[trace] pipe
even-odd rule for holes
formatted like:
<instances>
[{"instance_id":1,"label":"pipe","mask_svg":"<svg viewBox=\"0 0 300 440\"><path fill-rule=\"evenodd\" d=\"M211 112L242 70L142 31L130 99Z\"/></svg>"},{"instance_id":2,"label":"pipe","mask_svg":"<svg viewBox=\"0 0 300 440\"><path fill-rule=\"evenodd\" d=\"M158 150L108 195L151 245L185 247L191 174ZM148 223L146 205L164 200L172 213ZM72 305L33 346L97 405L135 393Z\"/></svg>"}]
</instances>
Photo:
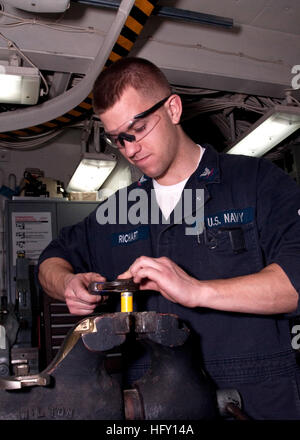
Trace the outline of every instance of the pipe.
<instances>
[{"instance_id":1,"label":"pipe","mask_svg":"<svg viewBox=\"0 0 300 440\"><path fill-rule=\"evenodd\" d=\"M233 28L233 19L209 14L200 13L195 11L191 11L187 10L164 6L156 6L152 14L164 18L179 20L180 21L198 23L224 27L229 28ZM118 0L106 1L108 0L70 0L75 3L79 3L86 4L91 6L107 8L112 9L117 9L120 3Z\"/></svg>"},{"instance_id":2,"label":"pipe","mask_svg":"<svg viewBox=\"0 0 300 440\"><path fill-rule=\"evenodd\" d=\"M103 44L98 53L92 66L88 71L86 75L79 84L66 92L42 104L38 105L33 108L27 108L26 111L22 110L18 110L11 112L2 113L0 120L0 132L6 132L44 123L53 119L67 112L75 107L89 95L93 87L93 85L98 75L103 68L115 44L135 2L135 0L122 0L113 23L105 39Z\"/></svg>"},{"instance_id":3,"label":"pipe","mask_svg":"<svg viewBox=\"0 0 300 440\"><path fill-rule=\"evenodd\" d=\"M170 7L166 7L160 6L162 7L157 7L154 11L154 15L161 16L161 17L173 19L182 21L189 22L219 26L229 28L233 28L233 19L225 17L222 17L214 15L201 13L199 12L180 9Z\"/></svg>"}]
</instances>

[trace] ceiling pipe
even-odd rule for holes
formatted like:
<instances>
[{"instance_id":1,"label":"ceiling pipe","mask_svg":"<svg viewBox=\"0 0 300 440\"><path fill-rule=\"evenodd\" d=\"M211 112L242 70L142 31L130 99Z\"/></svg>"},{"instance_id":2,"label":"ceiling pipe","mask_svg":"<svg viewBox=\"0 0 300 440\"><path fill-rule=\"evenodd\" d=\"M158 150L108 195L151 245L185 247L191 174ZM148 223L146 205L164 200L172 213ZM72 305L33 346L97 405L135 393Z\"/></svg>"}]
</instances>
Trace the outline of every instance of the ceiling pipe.
<instances>
[{"instance_id":1,"label":"ceiling pipe","mask_svg":"<svg viewBox=\"0 0 300 440\"><path fill-rule=\"evenodd\" d=\"M194 11L185 10L172 7L162 6L156 6L152 14L164 18L177 20L179 21L190 22L208 25L219 26L227 28L232 28L234 23L233 24L233 19L225 17L208 14L201 13ZM116 0L70 0L74 3L79 3L97 7L107 8L112 9L116 9L119 7L120 1Z\"/></svg>"},{"instance_id":2,"label":"ceiling pipe","mask_svg":"<svg viewBox=\"0 0 300 440\"><path fill-rule=\"evenodd\" d=\"M135 0L122 0L120 4L114 20L110 29L106 36L103 44L95 58L94 62L87 72L86 76L82 79L78 85L67 91L65 93L32 108L23 109L2 113L0 120L0 132L7 132L20 129L34 125L41 124L67 112L75 107L89 95L93 87L93 85L97 77L102 70L115 44L135 2Z\"/></svg>"}]
</instances>

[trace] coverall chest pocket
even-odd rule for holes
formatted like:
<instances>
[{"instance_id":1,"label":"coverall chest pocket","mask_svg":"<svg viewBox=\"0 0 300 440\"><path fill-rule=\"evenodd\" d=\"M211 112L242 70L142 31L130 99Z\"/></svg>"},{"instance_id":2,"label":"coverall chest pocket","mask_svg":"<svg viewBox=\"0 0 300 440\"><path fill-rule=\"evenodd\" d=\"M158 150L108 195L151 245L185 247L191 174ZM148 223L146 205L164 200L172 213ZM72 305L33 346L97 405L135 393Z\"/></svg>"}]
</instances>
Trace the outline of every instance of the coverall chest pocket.
<instances>
[{"instance_id":1,"label":"coverall chest pocket","mask_svg":"<svg viewBox=\"0 0 300 440\"><path fill-rule=\"evenodd\" d=\"M207 228L198 238L199 252L206 264L214 267L214 271L220 272L220 276L228 277L241 275L255 272L261 269L262 265L261 256L253 223L231 227L230 226L215 228Z\"/></svg>"}]
</instances>

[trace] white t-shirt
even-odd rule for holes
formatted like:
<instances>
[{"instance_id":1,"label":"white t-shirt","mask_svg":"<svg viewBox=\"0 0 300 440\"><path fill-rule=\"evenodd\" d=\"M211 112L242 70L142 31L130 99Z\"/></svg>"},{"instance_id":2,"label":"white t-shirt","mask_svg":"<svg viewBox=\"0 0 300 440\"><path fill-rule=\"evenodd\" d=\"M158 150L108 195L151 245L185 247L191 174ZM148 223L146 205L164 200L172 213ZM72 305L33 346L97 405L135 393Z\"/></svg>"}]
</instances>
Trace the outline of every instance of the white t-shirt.
<instances>
[{"instance_id":1,"label":"white t-shirt","mask_svg":"<svg viewBox=\"0 0 300 440\"><path fill-rule=\"evenodd\" d=\"M165 218L168 219L171 213L177 204L180 198L185 185L189 177L176 184L172 185L162 185L158 183L154 178L153 180L153 184L155 192L157 202ZM200 156L197 167L198 167L204 153L205 149L199 145L200 151Z\"/></svg>"}]
</instances>

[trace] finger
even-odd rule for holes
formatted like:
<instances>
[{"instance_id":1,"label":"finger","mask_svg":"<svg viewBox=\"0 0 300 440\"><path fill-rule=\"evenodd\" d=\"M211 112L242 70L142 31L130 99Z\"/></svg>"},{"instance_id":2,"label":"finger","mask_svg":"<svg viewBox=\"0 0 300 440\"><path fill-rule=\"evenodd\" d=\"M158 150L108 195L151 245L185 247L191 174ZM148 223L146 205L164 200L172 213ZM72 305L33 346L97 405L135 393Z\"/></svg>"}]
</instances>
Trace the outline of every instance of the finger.
<instances>
[{"instance_id":1,"label":"finger","mask_svg":"<svg viewBox=\"0 0 300 440\"><path fill-rule=\"evenodd\" d=\"M145 284L145 280L143 283L143 280L147 279L151 281L156 283L159 287L160 286L161 280L161 271L152 267L142 267L135 273L134 278L134 282L139 283Z\"/></svg>"},{"instance_id":2,"label":"finger","mask_svg":"<svg viewBox=\"0 0 300 440\"><path fill-rule=\"evenodd\" d=\"M82 302L75 299L68 299L67 298L66 303L69 309L70 313L80 315L93 313L94 310L96 305L86 304Z\"/></svg>"},{"instance_id":3,"label":"finger","mask_svg":"<svg viewBox=\"0 0 300 440\"><path fill-rule=\"evenodd\" d=\"M165 288L160 285L156 282L148 279L147 277L140 282L140 290L151 290L156 291L160 293L168 300L172 302L176 302L172 295L168 294L168 293Z\"/></svg>"},{"instance_id":4,"label":"finger","mask_svg":"<svg viewBox=\"0 0 300 440\"><path fill-rule=\"evenodd\" d=\"M123 273L118 275L117 279L127 279L133 277L133 275L136 271L145 266L147 266L155 264L154 261L160 260L159 258L157 259L150 257L142 256L138 258L137 258L133 264L124 272Z\"/></svg>"},{"instance_id":5,"label":"finger","mask_svg":"<svg viewBox=\"0 0 300 440\"><path fill-rule=\"evenodd\" d=\"M70 286L67 288L65 296L70 298L71 299L75 299L78 303L89 304L93 305L98 303L102 300L100 295L91 295L81 283L76 283L76 285L72 286Z\"/></svg>"},{"instance_id":6,"label":"finger","mask_svg":"<svg viewBox=\"0 0 300 440\"><path fill-rule=\"evenodd\" d=\"M93 282L105 282L106 280L106 278L101 275L100 274L91 272L86 274L87 278L89 279L87 284L86 287L86 292L90 295L99 303L106 301L107 301L108 297L107 296L91 294L89 291L89 285ZM90 297L89 301L92 301Z\"/></svg>"},{"instance_id":7,"label":"finger","mask_svg":"<svg viewBox=\"0 0 300 440\"><path fill-rule=\"evenodd\" d=\"M102 276L102 275L98 273L91 272L86 274L89 278L98 280L103 281L107 280L106 279L106 278Z\"/></svg>"},{"instance_id":8,"label":"finger","mask_svg":"<svg viewBox=\"0 0 300 440\"><path fill-rule=\"evenodd\" d=\"M135 276L141 269L152 268L160 272L162 271L164 267L162 263L158 259L146 257L141 257L134 262L130 269L133 276Z\"/></svg>"},{"instance_id":9,"label":"finger","mask_svg":"<svg viewBox=\"0 0 300 440\"><path fill-rule=\"evenodd\" d=\"M84 310L90 313L92 313L97 306L97 305L102 303L106 301L108 298L107 296L97 296L98 299L99 297L99 301L86 301L80 298L73 294L74 295L66 297L66 302L69 308L70 310L70 308L78 310ZM94 297L91 299L94 300Z\"/></svg>"},{"instance_id":10,"label":"finger","mask_svg":"<svg viewBox=\"0 0 300 440\"><path fill-rule=\"evenodd\" d=\"M106 278L101 275L97 273L85 273L87 274L83 274L83 278L82 279L86 287L88 288L89 284L93 282L102 282L106 281Z\"/></svg>"},{"instance_id":11,"label":"finger","mask_svg":"<svg viewBox=\"0 0 300 440\"><path fill-rule=\"evenodd\" d=\"M139 285L139 290L151 290L160 292L160 288L157 284L157 283L153 281L146 278L147 279L143 279Z\"/></svg>"},{"instance_id":12,"label":"finger","mask_svg":"<svg viewBox=\"0 0 300 440\"><path fill-rule=\"evenodd\" d=\"M160 292L164 297L172 302L176 302L172 294L170 294L170 281L168 277L162 275L162 271L155 269L151 267L147 267L139 270L139 271L134 278L134 282L140 283L140 290L155 290Z\"/></svg>"},{"instance_id":13,"label":"finger","mask_svg":"<svg viewBox=\"0 0 300 440\"><path fill-rule=\"evenodd\" d=\"M119 275L118 275L117 279L127 279L132 277L132 274L129 268L128 270Z\"/></svg>"},{"instance_id":14,"label":"finger","mask_svg":"<svg viewBox=\"0 0 300 440\"><path fill-rule=\"evenodd\" d=\"M72 305L73 304L69 304L69 306L77 310L78 311L84 311L88 313L92 313L94 311L95 307L91 307L88 305L79 303L75 303Z\"/></svg>"},{"instance_id":15,"label":"finger","mask_svg":"<svg viewBox=\"0 0 300 440\"><path fill-rule=\"evenodd\" d=\"M95 311L92 309L93 310L86 308L80 308L76 307L72 308L73 307L69 306L69 310L71 314L76 315L84 316L87 315L91 314Z\"/></svg>"}]
</instances>

